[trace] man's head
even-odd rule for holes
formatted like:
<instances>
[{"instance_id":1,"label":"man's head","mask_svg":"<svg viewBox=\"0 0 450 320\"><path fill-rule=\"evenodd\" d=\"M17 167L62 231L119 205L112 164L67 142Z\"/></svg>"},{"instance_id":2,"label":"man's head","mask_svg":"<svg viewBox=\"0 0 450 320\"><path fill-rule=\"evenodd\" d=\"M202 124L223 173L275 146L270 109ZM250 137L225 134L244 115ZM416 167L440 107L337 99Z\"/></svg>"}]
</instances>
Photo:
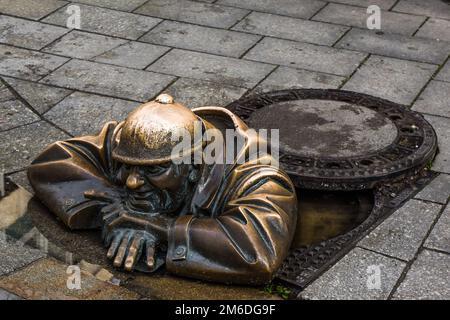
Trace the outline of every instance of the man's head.
<instances>
[{"instance_id":1,"label":"man's head","mask_svg":"<svg viewBox=\"0 0 450 320\"><path fill-rule=\"evenodd\" d=\"M194 139L196 122L200 121L194 113L183 105L173 102L173 98L167 95L160 95L156 100L140 106L129 115L120 128L118 145L114 148L112 155L115 160L123 164L119 172L119 178L125 185L130 194L129 205L135 210L148 212L176 210L188 195L190 183L194 182L197 175L196 168L190 164L175 164L172 151L178 143L177 138L187 133ZM186 150L182 157L190 156L196 150L202 147L201 142L195 143L192 139L192 147Z\"/></svg>"}]
</instances>

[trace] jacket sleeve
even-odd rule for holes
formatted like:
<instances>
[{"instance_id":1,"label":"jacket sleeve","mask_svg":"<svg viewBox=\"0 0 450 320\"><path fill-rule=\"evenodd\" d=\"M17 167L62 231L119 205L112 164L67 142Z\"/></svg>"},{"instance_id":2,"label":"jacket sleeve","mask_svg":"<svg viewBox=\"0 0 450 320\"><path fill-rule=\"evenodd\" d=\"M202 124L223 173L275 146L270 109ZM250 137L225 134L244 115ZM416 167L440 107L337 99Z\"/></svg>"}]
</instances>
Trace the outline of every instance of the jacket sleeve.
<instances>
[{"instance_id":1,"label":"jacket sleeve","mask_svg":"<svg viewBox=\"0 0 450 320\"><path fill-rule=\"evenodd\" d=\"M98 215L99 210L102 204L94 200L89 200L84 197L84 191L91 189L102 192L113 192L113 187L110 183L114 169L114 165L111 156L111 150L116 122L109 122L104 126L99 134L94 136L88 136L55 142L46 148L32 163L28 169L28 177L37 197L71 229L84 229L98 227L100 222Z\"/></svg>"},{"instance_id":2,"label":"jacket sleeve","mask_svg":"<svg viewBox=\"0 0 450 320\"><path fill-rule=\"evenodd\" d=\"M259 284L269 282L287 255L296 228L297 210L297 200L294 187L288 176L276 168L269 166L259 166L255 168L246 168L250 173L243 177L238 177L237 182L230 186L229 195L221 212L217 217L195 217L191 215L182 216L178 218L170 231L166 264L169 271L176 274L207 280L234 283Z\"/></svg>"}]
</instances>

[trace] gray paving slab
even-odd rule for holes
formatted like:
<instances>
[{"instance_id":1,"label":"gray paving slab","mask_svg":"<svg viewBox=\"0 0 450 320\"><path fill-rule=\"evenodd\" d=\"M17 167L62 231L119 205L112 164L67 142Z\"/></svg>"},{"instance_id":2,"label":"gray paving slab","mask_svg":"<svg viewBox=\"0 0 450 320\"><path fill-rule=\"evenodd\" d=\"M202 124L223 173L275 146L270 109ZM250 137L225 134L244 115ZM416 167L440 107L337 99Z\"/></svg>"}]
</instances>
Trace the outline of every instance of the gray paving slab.
<instances>
[{"instance_id":1,"label":"gray paving slab","mask_svg":"<svg viewBox=\"0 0 450 320\"><path fill-rule=\"evenodd\" d=\"M293 18L272 14L256 12L253 12L232 28L235 30L258 34L268 36L303 42L307 42L332 46L350 27L341 26L325 23Z\"/></svg>"},{"instance_id":2,"label":"gray paving slab","mask_svg":"<svg viewBox=\"0 0 450 320\"><path fill-rule=\"evenodd\" d=\"M37 121L40 119L38 116L17 99L1 102L0 103L0 131L8 130L9 129L23 125Z\"/></svg>"},{"instance_id":3,"label":"gray paving slab","mask_svg":"<svg viewBox=\"0 0 450 320\"><path fill-rule=\"evenodd\" d=\"M4 80L23 98L40 114L43 114L60 101L70 94L72 90L63 89L50 86L34 82L22 80L6 77L4 77Z\"/></svg>"},{"instance_id":4,"label":"gray paving slab","mask_svg":"<svg viewBox=\"0 0 450 320\"><path fill-rule=\"evenodd\" d=\"M435 130L438 137L439 152L436 157L433 163L432 168L433 170L450 174L450 138L449 134L450 130L450 119L436 116L425 115L426 120L429 121Z\"/></svg>"},{"instance_id":5,"label":"gray paving slab","mask_svg":"<svg viewBox=\"0 0 450 320\"><path fill-rule=\"evenodd\" d=\"M9 178L17 185L22 187L31 194L34 194L34 191L30 184L27 176L27 172L26 170L22 170L12 174L9 174L8 177Z\"/></svg>"},{"instance_id":6,"label":"gray paving slab","mask_svg":"<svg viewBox=\"0 0 450 320\"><path fill-rule=\"evenodd\" d=\"M345 77L337 76L323 73L285 67L281 66L271 74L256 87L254 91L257 93L279 90L297 88L314 88L335 89L339 87L345 79Z\"/></svg>"},{"instance_id":7,"label":"gray paving slab","mask_svg":"<svg viewBox=\"0 0 450 320\"><path fill-rule=\"evenodd\" d=\"M146 42L174 47L191 50L234 57L239 57L258 41L261 37L256 35L252 35L244 33L201 26L173 21L164 21L138 40Z\"/></svg>"},{"instance_id":8,"label":"gray paving slab","mask_svg":"<svg viewBox=\"0 0 450 320\"><path fill-rule=\"evenodd\" d=\"M0 145L0 172L9 173L25 169L30 163L46 146L55 141L69 138L66 134L45 122L41 121L16 128L8 131L0 132L0 141L3 141Z\"/></svg>"},{"instance_id":9,"label":"gray paving slab","mask_svg":"<svg viewBox=\"0 0 450 320\"><path fill-rule=\"evenodd\" d=\"M76 2L95 6L103 7L116 10L127 11L131 12L146 2L148 0L76 0Z\"/></svg>"},{"instance_id":10,"label":"gray paving slab","mask_svg":"<svg viewBox=\"0 0 450 320\"><path fill-rule=\"evenodd\" d=\"M99 7L80 4L81 24L81 30L93 32L111 36L120 37L133 40L137 39L161 21L160 19L138 15L126 12L117 11ZM58 25L65 26L67 25L68 14L66 13L67 7L63 7L43 20L45 22Z\"/></svg>"},{"instance_id":11,"label":"gray paving slab","mask_svg":"<svg viewBox=\"0 0 450 320\"><path fill-rule=\"evenodd\" d=\"M97 134L106 122L114 120L121 121L125 119L127 115L140 104L124 100L106 97L85 93L75 92L59 103L45 114L45 118L75 136Z\"/></svg>"},{"instance_id":12,"label":"gray paving slab","mask_svg":"<svg viewBox=\"0 0 450 320\"><path fill-rule=\"evenodd\" d=\"M156 45L143 43L139 42L131 41L105 52L93 59L94 61L132 68L143 69L159 58L171 48Z\"/></svg>"},{"instance_id":13,"label":"gray paving slab","mask_svg":"<svg viewBox=\"0 0 450 320\"><path fill-rule=\"evenodd\" d=\"M299 18L309 19L318 11L325 6L326 2L315 0L248 0L244 1L238 0L219 0L215 3L243 8L251 10L271 13L289 16Z\"/></svg>"},{"instance_id":14,"label":"gray paving slab","mask_svg":"<svg viewBox=\"0 0 450 320\"><path fill-rule=\"evenodd\" d=\"M63 35L69 31L68 29L64 28L18 18L0 15L0 42L26 48L39 50Z\"/></svg>"},{"instance_id":15,"label":"gray paving slab","mask_svg":"<svg viewBox=\"0 0 450 320\"><path fill-rule=\"evenodd\" d=\"M359 242L358 246L407 261L409 261L413 259L431 226L441 209L441 205L433 203L428 203L421 201L412 199L390 216L375 229Z\"/></svg>"},{"instance_id":16,"label":"gray paving slab","mask_svg":"<svg viewBox=\"0 0 450 320\"><path fill-rule=\"evenodd\" d=\"M448 205L435 225L426 241L424 245L425 247L437 250L444 251L450 254L450 205ZM450 188L447 188L447 193L450 193Z\"/></svg>"},{"instance_id":17,"label":"gray paving slab","mask_svg":"<svg viewBox=\"0 0 450 320\"><path fill-rule=\"evenodd\" d=\"M436 81L432 80L418 98L413 105L412 109L420 112L443 116L450 117L450 101L449 97L450 89L450 83L441 81Z\"/></svg>"},{"instance_id":18,"label":"gray paving slab","mask_svg":"<svg viewBox=\"0 0 450 320\"><path fill-rule=\"evenodd\" d=\"M371 5L376 5L380 7L381 9L388 10L395 4L397 0L333 0L333 2L338 3L352 5L367 8Z\"/></svg>"},{"instance_id":19,"label":"gray paving slab","mask_svg":"<svg viewBox=\"0 0 450 320\"><path fill-rule=\"evenodd\" d=\"M436 77L437 80L440 80L450 82L450 61L447 61L446 63L440 70Z\"/></svg>"},{"instance_id":20,"label":"gray paving slab","mask_svg":"<svg viewBox=\"0 0 450 320\"><path fill-rule=\"evenodd\" d=\"M419 30L415 35L417 37L421 37L450 42L450 21L442 19L430 18Z\"/></svg>"},{"instance_id":21,"label":"gray paving slab","mask_svg":"<svg viewBox=\"0 0 450 320\"><path fill-rule=\"evenodd\" d=\"M164 91L174 97L176 101L181 103L190 108L193 108L207 106L221 106L223 107L240 98L248 89L226 85L214 82L195 79L181 78Z\"/></svg>"},{"instance_id":22,"label":"gray paving slab","mask_svg":"<svg viewBox=\"0 0 450 320\"><path fill-rule=\"evenodd\" d=\"M145 71L98 63L79 60L72 60L65 65L42 80L43 83L56 85L66 88L79 90L139 101L146 101L152 98L172 82L175 78L171 76Z\"/></svg>"},{"instance_id":23,"label":"gray paving slab","mask_svg":"<svg viewBox=\"0 0 450 320\"><path fill-rule=\"evenodd\" d=\"M7 257L7 259L4 258L0 259L0 276L3 276L26 266L35 261L45 257L44 253L38 250L30 248L24 245L19 242L13 240L3 234L4 235L0 235L0 257Z\"/></svg>"},{"instance_id":24,"label":"gray paving slab","mask_svg":"<svg viewBox=\"0 0 450 320\"><path fill-rule=\"evenodd\" d=\"M450 275L450 255L435 252L427 250L423 250L408 272L403 282L402 282L393 296L393 299L400 300L450 300L450 287L449 283Z\"/></svg>"},{"instance_id":25,"label":"gray paving slab","mask_svg":"<svg viewBox=\"0 0 450 320\"><path fill-rule=\"evenodd\" d=\"M398 260L394 259L366 250L359 248L355 248L330 269L322 275L303 291L299 295L302 299L313 300L386 300L400 277L406 264ZM373 278L379 275L379 279Z\"/></svg>"},{"instance_id":26,"label":"gray paving slab","mask_svg":"<svg viewBox=\"0 0 450 320\"><path fill-rule=\"evenodd\" d=\"M351 26L366 29L367 27L367 20L369 16L366 8L330 3L316 15L312 19L316 21L328 22L343 25ZM386 11L381 11L381 31L388 33L395 33L407 35L412 35L422 24L427 18L418 16L392 12Z\"/></svg>"},{"instance_id":27,"label":"gray paving slab","mask_svg":"<svg viewBox=\"0 0 450 320\"><path fill-rule=\"evenodd\" d=\"M107 36L83 32L76 30L71 31L71 32L42 50L44 52L80 59L90 59L123 44L128 42L128 40L119 39Z\"/></svg>"},{"instance_id":28,"label":"gray paving slab","mask_svg":"<svg viewBox=\"0 0 450 320\"><path fill-rule=\"evenodd\" d=\"M438 0L429 0L425 1L419 0L400 0L392 10L394 11L408 13L410 14L426 16L438 18L450 19L450 7L446 1Z\"/></svg>"},{"instance_id":29,"label":"gray paving slab","mask_svg":"<svg viewBox=\"0 0 450 320\"><path fill-rule=\"evenodd\" d=\"M20 297L5 290L1 289L0 290L0 300L22 300L24 299Z\"/></svg>"},{"instance_id":30,"label":"gray paving slab","mask_svg":"<svg viewBox=\"0 0 450 320\"><path fill-rule=\"evenodd\" d=\"M38 80L69 60L66 58L39 52L3 45L0 44L0 74L8 76L12 76L35 81Z\"/></svg>"},{"instance_id":31,"label":"gray paving slab","mask_svg":"<svg viewBox=\"0 0 450 320\"><path fill-rule=\"evenodd\" d=\"M419 62L409 61L386 57L382 57L373 55L365 62L344 86L343 89L360 92L373 95L403 104L411 104L420 91L430 78L437 68L437 66Z\"/></svg>"},{"instance_id":32,"label":"gray paving slab","mask_svg":"<svg viewBox=\"0 0 450 320\"><path fill-rule=\"evenodd\" d=\"M134 12L161 18L193 23L201 25L223 28L229 28L245 16L249 12L247 10L236 8L221 6L214 4L185 0L151 0Z\"/></svg>"},{"instance_id":33,"label":"gray paving slab","mask_svg":"<svg viewBox=\"0 0 450 320\"><path fill-rule=\"evenodd\" d=\"M425 200L436 202L443 204L446 203L450 196L450 175L444 174L440 174L429 184L415 196L415 198Z\"/></svg>"},{"instance_id":34,"label":"gray paving slab","mask_svg":"<svg viewBox=\"0 0 450 320\"><path fill-rule=\"evenodd\" d=\"M0 13L3 13L15 16L23 17L35 20L38 20L42 18L61 7L68 3L67 1L55 0L0 0Z\"/></svg>"},{"instance_id":35,"label":"gray paving slab","mask_svg":"<svg viewBox=\"0 0 450 320\"><path fill-rule=\"evenodd\" d=\"M241 60L233 58L218 56L202 53L192 52L184 50L174 49L161 58L149 67L148 70L179 76L212 81L234 86L241 87L250 88L254 86L273 70L274 66L257 62Z\"/></svg>"},{"instance_id":36,"label":"gray paving slab","mask_svg":"<svg viewBox=\"0 0 450 320\"><path fill-rule=\"evenodd\" d=\"M272 38L265 38L248 52L244 57L245 59L293 67L345 76L349 75L357 68L360 63L368 54L351 51L310 44Z\"/></svg>"},{"instance_id":37,"label":"gray paving slab","mask_svg":"<svg viewBox=\"0 0 450 320\"><path fill-rule=\"evenodd\" d=\"M335 47L371 53L386 56L436 64L442 64L446 59L450 53L450 42L445 42L428 39L423 39L395 34L391 34L376 32L374 30L352 29L339 42Z\"/></svg>"}]
</instances>

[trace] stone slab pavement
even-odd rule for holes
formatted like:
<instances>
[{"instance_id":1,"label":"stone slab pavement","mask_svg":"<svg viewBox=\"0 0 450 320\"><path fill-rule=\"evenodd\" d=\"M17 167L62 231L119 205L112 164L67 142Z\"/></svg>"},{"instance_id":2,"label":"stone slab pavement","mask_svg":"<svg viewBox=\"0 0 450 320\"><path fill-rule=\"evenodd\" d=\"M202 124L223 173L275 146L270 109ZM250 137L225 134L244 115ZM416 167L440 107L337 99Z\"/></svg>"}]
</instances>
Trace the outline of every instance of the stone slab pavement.
<instances>
[{"instance_id":1,"label":"stone slab pavement","mask_svg":"<svg viewBox=\"0 0 450 320\"><path fill-rule=\"evenodd\" d=\"M450 159L450 3L440 0L207 0L0 0L0 170L29 189L24 171L33 158L51 141L96 132L101 123L113 119L120 120L138 104L152 99L160 93L167 92L190 107L209 105L223 106L248 93L290 88L335 88L363 92L398 102L424 114L437 131L440 151L431 169L440 174L418 195L374 230L354 249L301 294L302 299L343 299L356 298L379 299L450 298L449 229ZM17 283L27 281L25 273L0 280L0 298L8 299L16 297L33 298L48 294L39 291L17 292ZM49 266L58 272L53 260L34 260L35 253L24 252L7 264L0 260L0 270L10 270L12 265L30 263L30 270L40 270ZM381 30L367 30L368 5L378 5L381 10ZM382 285L377 289L367 289L367 267L381 265ZM76 31L67 27L74 5L80 9L80 24ZM115 297L135 298L132 292L115 292ZM53 297L62 297L66 293L57 291ZM3 251L10 244L2 242Z\"/></svg>"}]
</instances>

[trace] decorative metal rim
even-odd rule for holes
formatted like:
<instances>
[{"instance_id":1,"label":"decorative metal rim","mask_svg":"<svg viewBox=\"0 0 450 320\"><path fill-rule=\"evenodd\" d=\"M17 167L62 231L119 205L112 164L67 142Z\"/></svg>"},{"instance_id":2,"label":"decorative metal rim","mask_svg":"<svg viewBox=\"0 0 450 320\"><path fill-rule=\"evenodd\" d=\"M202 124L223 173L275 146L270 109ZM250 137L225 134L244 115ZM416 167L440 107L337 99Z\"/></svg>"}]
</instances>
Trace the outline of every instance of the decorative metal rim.
<instances>
[{"instance_id":1,"label":"decorative metal rim","mask_svg":"<svg viewBox=\"0 0 450 320\"><path fill-rule=\"evenodd\" d=\"M391 145L377 151L370 152L366 155L334 158L330 157L301 157L280 151L280 165L290 176L296 186L303 188L325 190L355 190L370 189L380 182L388 181L411 171L420 171L434 156L437 149L437 138L433 127L418 113L410 110L405 106L383 99L360 93L342 90L328 89L290 89L254 95L242 98L226 106L246 122L254 111L274 103L297 100L315 99L341 101L366 107L390 119L397 128L397 137Z\"/></svg>"}]
</instances>

